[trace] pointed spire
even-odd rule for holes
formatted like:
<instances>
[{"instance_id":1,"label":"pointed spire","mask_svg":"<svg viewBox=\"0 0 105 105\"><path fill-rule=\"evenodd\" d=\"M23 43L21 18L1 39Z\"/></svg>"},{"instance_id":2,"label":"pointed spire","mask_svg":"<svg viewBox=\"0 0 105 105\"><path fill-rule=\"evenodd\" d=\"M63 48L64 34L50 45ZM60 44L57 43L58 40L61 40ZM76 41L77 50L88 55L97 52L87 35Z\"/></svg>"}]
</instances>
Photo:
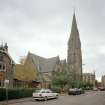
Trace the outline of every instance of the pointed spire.
<instances>
[{"instance_id":1,"label":"pointed spire","mask_svg":"<svg viewBox=\"0 0 105 105\"><path fill-rule=\"evenodd\" d=\"M80 80L82 76L82 59L81 46L81 42L79 37L79 33L76 20L75 12L74 10L72 24L70 36L68 43L68 53L67 62L69 70L74 73L73 76L75 73L76 78L78 78ZM75 77L74 78L75 80Z\"/></svg>"},{"instance_id":2,"label":"pointed spire","mask_svg":"<svg viewBox=\"0 0 105 105\"><path fill-rule=\"evenodd\" d=\"M76 22L75 10L74 9L73 17L73 21Z\"/></svg>"},{"instance_id":3,"label":"pointed spire","mask_svg":"<svg viewBox=\"0 0 105 105\"><path fill-rule=\"evenodd\" d=\"M76 40L74 41L81 39L79 37L79 33L76 20L75 12L74 10L73 17L72 24L70 36L68 43L68 45L70 45L70 41L72 43L73 40ZM72 41L71 41L71 40L72 40Z\"/></svg>"},{"instance_id":4,"label":"pointed spire","mask_svg":"<svg viewBox=\"0 0 105 105\"><path fill-rule=\"evenodd\" d=\"M76 19L75 12L74 10L73 17L72 23L72 27L71 32L73 29L78 30L77 28L77 24Z\"/></svg>"}]
</instances>

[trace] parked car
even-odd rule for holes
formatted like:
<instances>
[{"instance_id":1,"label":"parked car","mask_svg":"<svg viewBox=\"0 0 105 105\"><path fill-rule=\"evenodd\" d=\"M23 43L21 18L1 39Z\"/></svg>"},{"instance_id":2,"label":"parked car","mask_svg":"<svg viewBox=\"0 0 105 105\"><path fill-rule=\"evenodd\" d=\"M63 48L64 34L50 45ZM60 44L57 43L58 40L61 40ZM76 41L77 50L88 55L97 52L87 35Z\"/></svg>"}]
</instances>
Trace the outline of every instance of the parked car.
<instances>
[{"instance_id":1,"label":"parked car","mask_svg":"<svg viewBox=\"0 0 105 105\"><path fill-rule=\"evenodd\" d=\"M45 100L45 101L49 99L53 99L56 98L57 99L59 95L60 94L52 92L50 89L40 89L42 90L38 90L34 92L33 93L32 95L35 100Z\"/></svg>"},{"instance_id":2,"label":"parked car","mask_svg":"<svg viewBox=\"0 0 105 105\"><path fill-rule=\"evenodd\" d=\"M100 87L99 90L101 91L105 91L105 88L104 87Z\"/></svg>"},{"instance_id":3,"label":"parked car","mask_svg":"<svg viewBox=\"0 0 105 105\"><path fill-rule=\"evenodd\" d=\"M95 87L94 86L93 91L98 91L99 89Z\"/></svg>"},{"instance_id":4,"label":"parked car","mask_svg":"<svg viewBox=\"0 0 105 105\"><path fill-rule=\"evenodd\" d=\"M76 95L83 94L84 93L84 89L83 91L80 87L80 89L76 88L71 88L70 90L69 88L68 94L71 95Z\"/></svg>"}]
</instances>

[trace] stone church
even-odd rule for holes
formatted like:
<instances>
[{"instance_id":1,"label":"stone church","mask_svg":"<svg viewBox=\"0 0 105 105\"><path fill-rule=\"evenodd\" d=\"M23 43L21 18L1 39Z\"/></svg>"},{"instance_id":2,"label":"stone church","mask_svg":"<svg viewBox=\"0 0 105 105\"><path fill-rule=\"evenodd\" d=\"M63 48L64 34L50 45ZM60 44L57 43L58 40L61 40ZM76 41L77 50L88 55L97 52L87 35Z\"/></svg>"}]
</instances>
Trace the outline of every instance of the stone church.
<instances>
[{"instance_id":1,"label":"stone church","mask_svg":"<svg viewBox=\"0 0 105 105\"><path fill-rule=\"evenodd\" d=\"M59 71L60 73L61 67L61 63L59 57L59 56L49 58L45 58L29 52L27 56L22 60L20 64L16 64L16 68L14 74L14 79L16 84L14 85L18 85L20 80L20 85L23 82L27 85L28 82L32 84L34 84L34 86L40 85L40 87L44 87L45 88L50 87L51 82L52 78L52 73L55 71Z\"/></svg>"},{"instance_id":2,"label":"stone church","mask_svg":"<svg viewBox=\"0 0 105 105\"><path fill-rule=\"evenodd\" d=\"M52 79L53 73L54 71L61 72L65 70L67 70L69 74L70 73L71 73L74 80L81 80L82 78L82 57L81 46L81 42L79 37L79 33L76 21L75 13L74 12L73 18L71 32L70 37L68 43L68 50L67 63L66 60L60 60L59 56L54 57L50 58L46 58L39 56L35 54L29 53L28 54L25 58L25 59L22 60L21 64L16 64L16 67L14 75L14 79L17 81L21 81L38 82L38 81L43 84L43 83L46 84L44 83L50 84ZM44 87L46 87L45 85Z\"/></svg>"},{"instance_id":3,"label":"stone church","mask_svg":"<svg viewBox=\"0 0 105 105\"><path fill-rule=\"evenodd\" d=\"M81 43L79 35L79 33L77 25L75 13L74 12L72 24L70 37L68 41L68 50L67 54L68 52L67 57L67 62L68 70L71 74L72 73L74 79L77 80L81 80L82 78L82 56L81 47Z\"/></svg>"}]
</instances>

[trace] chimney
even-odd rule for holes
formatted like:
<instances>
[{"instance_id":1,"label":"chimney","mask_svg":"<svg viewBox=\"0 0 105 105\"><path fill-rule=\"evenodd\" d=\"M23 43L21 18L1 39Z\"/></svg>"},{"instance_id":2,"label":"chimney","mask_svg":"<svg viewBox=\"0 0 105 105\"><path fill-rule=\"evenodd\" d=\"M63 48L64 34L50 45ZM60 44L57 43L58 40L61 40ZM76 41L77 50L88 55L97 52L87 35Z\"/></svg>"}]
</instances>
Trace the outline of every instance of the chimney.
<instances>
[{"instance_id":1,"label":"chimney","mask_svg":"<svg viewBox=\"0 0 105 105\"><path fill-rule=\"evenodd\" d=\"M8 47L7 43L5 43L4 48L7 53L8 51Z\"/></svg>"}]
</instances>

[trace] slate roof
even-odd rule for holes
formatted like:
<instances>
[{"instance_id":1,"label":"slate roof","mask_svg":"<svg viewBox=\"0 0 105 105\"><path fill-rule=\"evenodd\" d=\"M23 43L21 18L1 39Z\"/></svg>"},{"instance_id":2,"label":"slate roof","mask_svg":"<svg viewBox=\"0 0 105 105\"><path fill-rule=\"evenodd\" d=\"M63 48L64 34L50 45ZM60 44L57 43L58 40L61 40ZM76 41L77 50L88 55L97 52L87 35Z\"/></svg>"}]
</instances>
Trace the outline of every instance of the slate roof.
<instances>
[{"instance_id":1,"label":"slate roof","mask_svg":"<svg viewBox=\"0 0 105 105\"><path fill-rule=\"evenodd\" d=\"M53 71L55 66L56 66L57 61L59 60L59 56L54 57L50 58L47 58L41 57L37 55L30 53L29 52L28 56L31 57L32 60L34 65L37 67L39 72L45 73Z\"/></svg>"}]
</instances>

